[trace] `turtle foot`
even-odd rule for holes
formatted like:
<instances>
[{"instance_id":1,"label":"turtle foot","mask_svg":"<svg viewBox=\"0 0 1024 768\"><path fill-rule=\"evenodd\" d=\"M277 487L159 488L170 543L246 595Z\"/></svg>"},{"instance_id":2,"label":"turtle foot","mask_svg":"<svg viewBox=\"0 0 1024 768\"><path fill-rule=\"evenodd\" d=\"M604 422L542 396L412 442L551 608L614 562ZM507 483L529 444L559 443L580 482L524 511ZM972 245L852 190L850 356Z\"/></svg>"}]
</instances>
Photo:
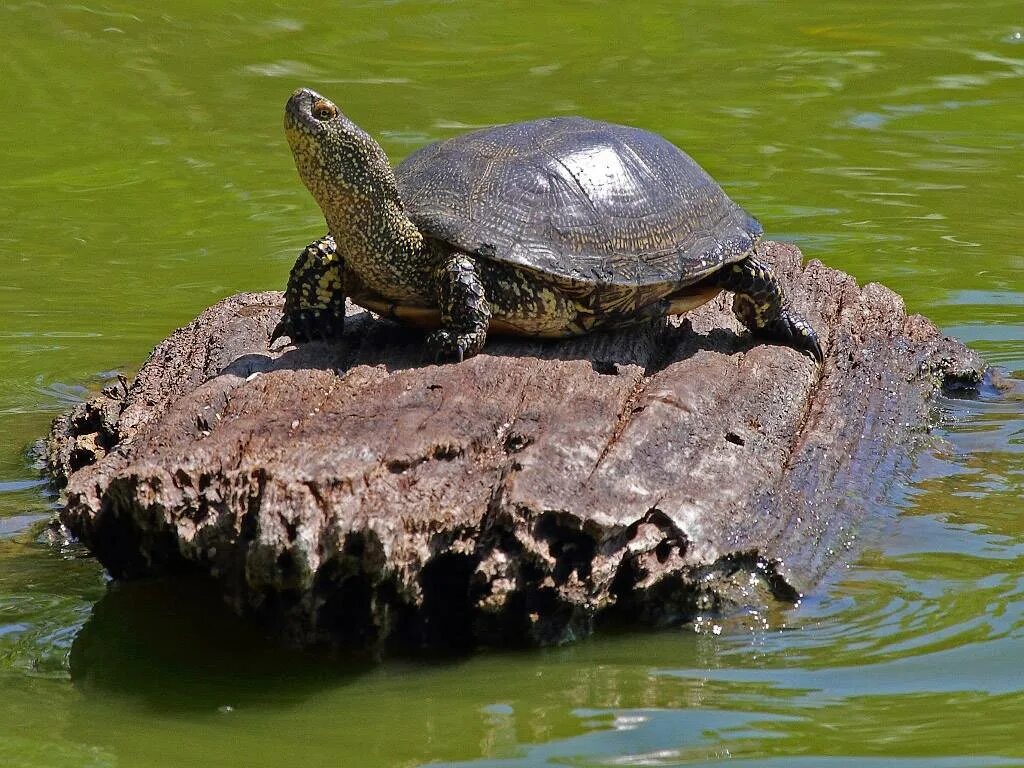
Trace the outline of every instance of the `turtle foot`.
<instances>
[{"instance_id":1,"label":"turtle foot","mask_svg":"<svg viewBox=\"0 0 1024 768\"><path fill-rule=\"evenodd\" d=\"M345 283L344 260L337 252L333 236L326 235L305 247L292 268L286 289L283 316L271 335L271 343L286 335L296 344L318 340L335 340L342 335L345 318Z\"/></svg>"},{"instance_id":2,"label":"turtle foot","mask_svg":"<svg viewBox=\"0 0 1024 768\"><path fill-rule=\"evenodd\" d=\"M817 363L822 364L824 357L818 335L809 322L802 314L791 311L783 311L776 319L757 329L757 335L776 340L810 355Z\"/></svg>"},{"instance_id":3,"label":"turtle foot","mask_svg":"<svg viewBox=\"0 0 1024 768\"><path fill-rule=\"evenodd\" d=\"M437 363L448 361L461 362L467 357L475 356L482 348L486 336L480 332L458 335L443 329L430 333L426 339L427 356Z\"/></svg>"},{"instance_id":4,"label":"turtle foot","mask_svg":"<svg viewBox=\"0 0 1024 768\"><path fill-rule=\"evenodd\" d=\"M318 311L310 309L305 309L285 313L272 332L270 339L271 344L282 337L288 336L295 345L315 341L329 341L338 339L342 336L345 316L328 311Z\"/></svg>"}]
</instances>

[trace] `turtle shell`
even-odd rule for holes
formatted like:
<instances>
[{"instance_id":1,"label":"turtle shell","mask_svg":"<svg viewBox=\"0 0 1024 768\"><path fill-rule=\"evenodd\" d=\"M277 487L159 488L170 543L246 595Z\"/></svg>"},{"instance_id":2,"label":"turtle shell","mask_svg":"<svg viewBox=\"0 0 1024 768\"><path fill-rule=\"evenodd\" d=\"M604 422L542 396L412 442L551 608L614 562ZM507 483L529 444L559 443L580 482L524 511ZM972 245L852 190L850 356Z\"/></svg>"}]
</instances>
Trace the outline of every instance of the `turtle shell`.
<instances>
[{"instance_id":1,"label":"turtle shell","mask_svg":"<svg viewBox=\"0 0 1024 768\"><path fill-rule=\"evenodd\" d=\"M732 200L691 157L660 136L644 130L576 117L557 117L480 129L418 150L395 169L400 194L408 215L424 233L464 251L583 284L644 286L668 282L685 285L745 256L763 233L760 224Z\"/></svg>"}]
</instances>

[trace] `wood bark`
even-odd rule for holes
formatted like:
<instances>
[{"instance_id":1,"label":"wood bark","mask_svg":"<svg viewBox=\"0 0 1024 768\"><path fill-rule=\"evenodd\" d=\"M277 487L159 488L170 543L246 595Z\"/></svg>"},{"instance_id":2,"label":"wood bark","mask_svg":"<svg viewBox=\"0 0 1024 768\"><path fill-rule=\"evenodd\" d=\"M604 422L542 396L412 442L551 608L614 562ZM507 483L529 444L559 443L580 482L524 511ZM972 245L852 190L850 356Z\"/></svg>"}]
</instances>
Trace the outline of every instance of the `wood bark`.
<instances>
[{"instance_id":1,"label":"wood bark","mask_svg":"<svg viewBox=\"0 0 1024 768\"><path fill-rule=\"evenodd\" d=\"M49 469L67 488L62 520L117 578L188 569L209 575L238 612L258 617L297 643L327 643L366 648L563 642L607 623L666 625L726 606L796 598L818 583L881 507L931 422L934 397L944 388L972 388L984 370L979 358L918 315L907 315L900 297L876 283L860 288L851 277L812 260L805 267L795 246L764 242L760 256L776 266L792 302L817 327L827 354L822 367L793 349L757 342L739 327L726 294L686 316L616 333L600 333L563 342L492 338L482 354L461 364L435 365L423 362L422 335L351 307L343 341L270 349L267 342L284 304L280 293L242 294L223 300L159 345L130 385L115 386L56 421L49 443Z\"/></svg>"}]
</instances>

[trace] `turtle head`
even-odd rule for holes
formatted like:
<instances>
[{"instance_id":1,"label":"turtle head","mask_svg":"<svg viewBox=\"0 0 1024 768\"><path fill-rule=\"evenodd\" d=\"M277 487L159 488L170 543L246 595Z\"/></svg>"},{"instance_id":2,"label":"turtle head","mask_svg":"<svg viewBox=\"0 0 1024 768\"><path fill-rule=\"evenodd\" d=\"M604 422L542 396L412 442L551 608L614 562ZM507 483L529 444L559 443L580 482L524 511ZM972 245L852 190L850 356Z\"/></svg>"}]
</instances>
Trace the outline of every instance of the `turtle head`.
<instances>
[{"instance_id":1,"label":"turtle head","mask_svg":"<svg viewBox=\"0 0 1024 768\"><path fill-rule=\"evenodd\" d=\"M400 205L395 178L386 154L373 138L347 118L332 101L307 88L301 88L291 95L285 107L284 129L300 176L324 212L329 224L349 217L352 206L363 204L378 205L389 202Z\"/></svg>"}]
</instances>

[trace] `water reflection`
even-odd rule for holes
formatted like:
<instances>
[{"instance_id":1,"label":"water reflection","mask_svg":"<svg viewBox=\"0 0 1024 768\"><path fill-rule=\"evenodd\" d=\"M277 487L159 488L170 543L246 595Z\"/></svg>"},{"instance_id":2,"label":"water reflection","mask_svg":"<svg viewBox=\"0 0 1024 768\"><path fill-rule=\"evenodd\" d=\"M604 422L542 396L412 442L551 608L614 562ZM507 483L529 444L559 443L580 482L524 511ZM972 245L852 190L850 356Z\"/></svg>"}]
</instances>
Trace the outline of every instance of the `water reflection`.
<instances>
[{"instance_id":1,"label":"water reflection","mask_svg":"<svg viewBox=\"0 0 1024 768\"><path fill-rule=\"evenodd\" d=\"M557 754L614 742L617 734L655 728L678 742L679 724L671 725L672 712L703 704L702 681L679 680L652 674L648 664L631 661L639 637L603 646L414 664L394 661L382 667L309 653L288 652L255 636L253 628L228 615L205 584L150 582L112 585L77 636L70 653L71 680L84 697L75 707L64 736L75 741L91 741L135 764L158 764L165 737L151 744L144 734L174 722L191 725L189 752L217 755L240 728L247 734L244 743L233 743L234 760L247 765L283 765L318 760L318 756L360 754L360 765L376 766L517 755L523 744L547 742ZM664 649L675 662L701 654L692 635L668 635ZM711 722L745 724L751 717L707 711L699 713L684 729L698 736ZM120 711L133 712L133 729L123 731L105 728L106 720ZM270 717L276 725L270 732L252 726ZM519 671L512 677L504 673L511 664Z\"/></svg>"},{"instance_id":2,"label":"water reflection","mask_svg":"<svg viewBox=\"0 0 1024 768\"><path fill-rule=\"evenodd\" d=\"M138 700L150 708L176 712L213 711L226 704L237 709L304 698L351 675L343 665L315 655L291 652L261 637L259 628L236 618L221 601L215 584L184 578L111 584L75 637L68 660L72 683L89 696L115 695Z\"/></svg>"}]
</instances>

